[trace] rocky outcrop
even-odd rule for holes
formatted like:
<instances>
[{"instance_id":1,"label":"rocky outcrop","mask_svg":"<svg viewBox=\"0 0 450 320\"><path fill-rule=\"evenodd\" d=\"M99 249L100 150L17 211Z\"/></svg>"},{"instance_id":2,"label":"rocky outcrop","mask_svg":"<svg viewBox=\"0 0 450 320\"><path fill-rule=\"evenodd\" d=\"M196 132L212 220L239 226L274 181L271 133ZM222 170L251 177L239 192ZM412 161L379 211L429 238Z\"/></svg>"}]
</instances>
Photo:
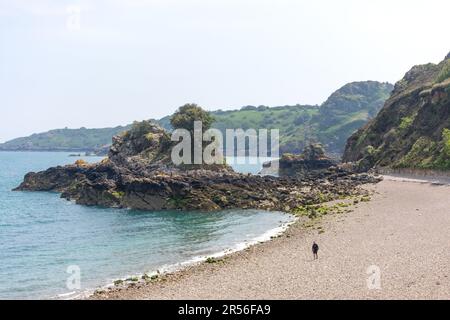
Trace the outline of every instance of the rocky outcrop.
<instances>
[{"instance_id":1,"label":"rocky outcrop","mask_svg":"<svg viewBox=\"0 0 450 320\"><path fill-rule=\"evenodd\" d=\"M333 199L362 192L358 186L364 183L377 182L377 178L365 174L357 175L337 169L316 175L312 173L301 177L279 177L238 174L226 165L194 166L174 166L170 160L170 153L173 146L166 131L151 122L144 122L134 125L130 131L115 137L108 158L96 164L88 164L83 161L78 161L73 165L51 168L42 172L26 174L24 181L16 190L27 191L59 191L63 198L74 201L78 204L147 210L179 209L186 210L214 210L230 208L257 208L275 210L290 210L301 205L318 203L326 199Z\"/></svg>"},{"instance_id":2,"label":"rocky outcrop","mask_svg":"<svg viewBox=\"0 0 450 320\"><path fill-rule=\"evenodd\" d=\"M450 169L450 53L440 64L430 64L415 66L396 84L391 96L375 119L359 130L348 139L342 161L349 161L356 162L361 169L376 167L429 169Z\"/></svg>"},{"instance_id":3,"label":"rocky outcrop","mask_svg":"<svg viewBox=\"0 0 450 320\"><path fill-rule=\"evenodd\" d=\"M288 154L283 154L279 160L274 160L263 164L263 168L260 174L266 174L284 176L298 176L303 177L312 175L319 176L322 174L326 174L327 170L338 164L336 161L325 155L325 152L321 144L309 144L303 151L301 155Z\"/></svg>"}]
</instances>

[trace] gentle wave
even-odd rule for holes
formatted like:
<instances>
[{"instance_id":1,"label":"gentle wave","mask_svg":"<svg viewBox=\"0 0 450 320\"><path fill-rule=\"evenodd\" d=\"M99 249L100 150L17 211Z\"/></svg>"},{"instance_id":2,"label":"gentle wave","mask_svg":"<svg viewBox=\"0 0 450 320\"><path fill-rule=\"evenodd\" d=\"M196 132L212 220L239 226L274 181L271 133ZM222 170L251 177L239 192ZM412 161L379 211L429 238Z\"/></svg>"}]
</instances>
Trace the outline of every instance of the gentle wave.
<instances>
[{"instance_id":1,"label":"gentle wave","mask_svg":"<svg viewBox=\"0 0 450 320\"><path fill-rule=\"evenodd\" d=\"M213 258L218 259L246 249L257 244L266 242L283 234L289 227L291 225L296 222L298 218L292 215L286 214L292 217L291 221L284 223L277 227L273 228L254 238L237 244L230 248L207 255L197 256L182 262L168 265L164 265L157 269L149 272L138 274L129 274L123 277L116 279L111 279L106 286L94 289L87 289L80 293L75 291L59 294L52 298L56 299L71 300L85 299L88 298L98 290L106 290L115 286L113 282L120 279L124 281L132 277L138 277L141 283L141 277L145 275L151 276L160 274L160 276L166 274L181 271L187 267L196 265L206 261L209 258Z\"/></svg>"},{"instance_id":2,"label":"gentle wave","mask_svg":"<svg viewBox=\"0 0 450 320\"><path fill-rule=\"evenodd\" d=\"M27 172L44 170L50 167L76 161L65 153L0 153L0 282L0 299L69 299L85 294L105 285L110 287L112 282L125 274L135 275L145 270L168 272L203 261L208 257L219 257L245 248L255 243L266 241L283 229L280 223L291 221L290 216L284 213L255 210L232 210L209 213L165 211L161 212L148 212L80 206L60 198L56 192L11 192L20 183ZM66 287L68 266L79 265L81 272L82 290L72 290Z\"/></svg>"}]
</instances>

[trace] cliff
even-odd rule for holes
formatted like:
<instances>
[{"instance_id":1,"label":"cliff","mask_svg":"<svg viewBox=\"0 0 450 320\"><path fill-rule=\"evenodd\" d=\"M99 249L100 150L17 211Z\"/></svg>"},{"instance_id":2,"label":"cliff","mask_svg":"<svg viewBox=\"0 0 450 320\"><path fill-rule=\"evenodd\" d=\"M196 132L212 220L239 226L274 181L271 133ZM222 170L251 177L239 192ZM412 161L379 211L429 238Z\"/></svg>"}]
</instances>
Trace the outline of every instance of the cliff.
<instances>
[{"instance_id":1,"label":"cliff","mask_svg":"<svg viewBox=\"0 0 450 320\"><path fill-rule=\"evenodd\" d=\"M363 169L374 167L437 169L446 170L450 169L450 54L439 64L429 64L414 66L401 80L397 82L391 95L378 115L364 127L359 130L348 139L342 161L355 162Z\"/></svg>"}]
</instances>

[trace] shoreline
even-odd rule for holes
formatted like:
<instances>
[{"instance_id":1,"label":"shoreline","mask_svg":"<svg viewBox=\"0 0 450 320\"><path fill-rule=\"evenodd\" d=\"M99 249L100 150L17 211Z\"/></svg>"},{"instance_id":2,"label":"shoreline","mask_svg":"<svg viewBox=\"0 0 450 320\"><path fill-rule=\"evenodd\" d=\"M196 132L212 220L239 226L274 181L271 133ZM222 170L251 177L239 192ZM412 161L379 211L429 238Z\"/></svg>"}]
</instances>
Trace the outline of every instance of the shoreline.
<instances>
[{"instance_id":1,"label":"shoreline","mask_svg":"<svg viewBox=\"0 0 450 320\"><path fill-rule=\"evenodd\" d=\"M389 174L383 175L384 179L390 181L406 182L417 183L437 185L450 185L450 176L434 175L424 175L402 174L397 174L391 173L393 174Z\"/></svg>"},{"instance_id":2,"label":"shoreline","mask_svg":"<svg viewBox=\"0 0 450 320\"><path fill-rule=\"evenodd\" d=\"M406 181L394 181L388 178L375 185L368 185L364 187L373 192L371 201L353 204L349 213L328 215L313 223L296 220L283 234L264 243L259 243L241 251L229 255L216 263L201 263L161 277L147 283L95 294L87 299L448 299L450 295L450 268L447 262L450 257L444 244L450 240L450 234L444 232L450 223L450 215L446 210L450 202L448 186ZM367 268L375 265L381 269L382 286L380 290L368 290L367 283ZM311 261L309 245L313 239L318 241L320 248L317 262Z\"/></svg>"},{"instance_id":3,"label":"shoreline","mask_svg":"<svg viewBox=\"0 0 450 320\"><path fill-rule=\"evenodd\" d=\"M135 275L139 277L139 281L133 282L126 282L125 277L117 280L123 280L123 285L116 286L112 283L95 290L93 289L85 290L89 293L80 294L75 297L68 298L70 300L88 300L97 299L99 294L102 295L111 293L107 290L114 290L124 291L152 284L145 281L142 277L146 275L152 276L157 275L156 281L166 281L166 278L178 277L197 269L210 264L215 264L223 262L227 258L232 258L253 248L258 247L262 247L289 232L291 227L308 228L308 224L314 224L318 222L289 212L281 212L284 214L292 216L292 221L284 223L277 227L270 229L261 235L251 240L239 243L232 248L227 249L205 256L195 257L183 262L161 267L160 269L152 273L146 273ZM334 200L327 203L323 203L318 205L325 205L339 203L350 203L355 200L351 197L350 199ZM213 262L207 262L209 258L218 259ZM356 198L362 198L359 194ZM305 222L307 226L305 227Z\"/></svg>"},{"instance_id":4,"label":"shoreline","mask_svg":"<svg viewBox=\"0 0 450 320\"><path fill-rule=\"evenodd\" d=\"M159 278L176 273L182 272L189 268L194 268L200 264L207 263L208 259L219 261L226 257L247 249L256 245L262 244L280 236L288 230L290 226L298 221L299 217L287 212L277 212L289 216L292 221L284 222L280 222L281 224L264 232L264 233L256 237L243 241L223 250L206 255L198 256L193 257L187 260L172 264L160 266L158 269L147 272L135 274L130 274L119 278L107 280L105 285L100 287L86 289L81 292L71 292L59 294L52 298L62 300L82 300L89 299L99 292L104 292L112 288L119 288L123 289L129 287L146 283L146 279L150 279L155 276ZM115 281L122 281L119 286L115 285ZM130 281L131 278L138 278L138 281Z\"/></svg>"}]
</instances>

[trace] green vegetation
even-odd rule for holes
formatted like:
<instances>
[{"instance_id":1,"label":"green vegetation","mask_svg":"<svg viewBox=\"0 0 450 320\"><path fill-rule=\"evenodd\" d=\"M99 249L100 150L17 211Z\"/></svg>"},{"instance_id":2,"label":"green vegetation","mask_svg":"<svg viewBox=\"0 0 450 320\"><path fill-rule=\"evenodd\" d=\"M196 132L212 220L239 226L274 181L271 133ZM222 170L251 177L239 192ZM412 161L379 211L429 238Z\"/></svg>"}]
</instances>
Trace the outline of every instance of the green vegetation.
<instances>
[{"instance_id":1,"label":"green vegetation","mask_svg":"<svg viewBox=\"0 0 450 320\"><path fill-rule=\"evenodd\" d=\"M444 152L446 156L450 158L450 129L444 128L442 134L443 143L444 147Z\"/></svg>"},{"instance_id":2,"label":"green vegetation","mask_svg":"<svg viewBox=\"0 0 450 320\"><path fill-rule=\"evenodd\" d=\"M139 138L144 135L150 140L151 136L152 126L152 122L150 121L135 121L131 126L130 130L127 131L123 133L123 135L128 136L132 138Z\"/></svg>"},{"instance_id":3,"label":"green vegetation","mask_svg":"<svg viewBox=\"0 0 450 320\"><path fill-rule=\"evenodd\" d=\"M450 129L446 128L444 128L442 134L442 139L441 143L442 147L441 151L436 158L434 165L438 168L444 170L450 170Z\"/></svg>"},{"instance_id":4,"label":"green vegetation","mask_svg":"<svg viewBox=\"0 0 450 320\"><path fill-rule=\"evenodd\" d=\"M333 212L337 211L341 212L338 206L330 206L323 204L316 204L314 205L304 205L295 209L294 214L301 216L305 216L311 219L315 219Z\"/></svg>"},{"instance_id":5,"label":"green vegetation","mask_svg":"<svg viewBox=\"0 0 450 320\"><path fill-rule=\"evenodd\" d=\"M111 144L111 141L113 136L130 129L131 126L120 126L115 128L93 129L88 129L84 128L76 129L60 129L49 131L44 133L34 134L28 137L11 140L3 144L0 144L0 150L20 151L24 150L37 151L93 151L103 146Z\"/></svg>"},{"instance_id":6,"label":"green vegetation","mask_svg":"<svg viewBox=\"0 0 450 320\"><path fill-rule=\"evenodd\" d=\"M442 170L450 170L450 115L448 111L450 106L450 54L441 63L415 66L408 71L403 79L396 83L395 92L391 98L386 101L385 106L372 121L349 138L343 157L344 162L356 162L363 169L368 169L372 167L381 167Z\"/></svg>"},{"instance_id":7,"label":"green vegetation","mask_svg":"<svg viewBox=\"0 0 450 320\"><path fill-rule=\"evenodd\" d=\"M121 191L115 191L111 193L115 198L120 200L121 199L125 196L125 192Z\"/></svg>"},{"instance_id":8,"label":"green vegetation","mask_svg":"<svg viewBox=\"0 0 450 320\"><path fill-rule=\"evenodd\" d=\"M308 217L310 220L310 222L306 222L304 226L309 227L314 226L314 221L326 215L335 214L341 214L346 213L351 211L349 208L350 206L355 205L361 202L369 202L372 198L368 195L363 195L361 196L352 196L343 198L344 201L334 202L330 203L331 199L327 198L323 198L323 202L316 204L305 204L294 209L292 213L298 216ZM320 226L316 229L322 229Z\"/></svg>"},{"instance_id":9,"label":"green vegetation","mask_svg":"<svg viewBox=\"0 0 450 320\"><path fill-rule=\"evenodd\" d=\"M194 131L194 122L199 120L202 124L203 131L209 129L214 120L214 119L210 113L205 111L199 106L195 104L186 104L178 109L175 113L171 116L170 121L172 128L178 129L179 128L185 129L190 131L192 135Z\"/></svg>"},{"instance_id":10,"label":"green vegetation","mask_svg":"<svg viewBox=\"0 0 450 320\"><path fill-rule=\"evenodd\" d=\"M226 129L241 129L246 130L251 128L256 130L263 129L280 129L280 147L282 152L300 153L307 141L316 140L315 130L310 127L310 122L313 117L319 115L319 108L315 106L305 106L297 105L295 106L290 106L267 108L260 108L239 110L220 112L214 112L213 114L216 120L212 127L219 129L224 133Z\"/></svg>"},{"instance_id":11,"label":"green vegetation","mask_svg":"<svg viewBox=\"0 0 450 320\"><path fill-rule=\"evenodd\" d=\"M321 106L303 105L279 106L275 107L259 106L246 106L238 110L225 111L219 110L210 113L216 121L211 125L225 133L225 129L280 129L280 153L290 153L299 154L310 142L319 142L323 144L327 153L338 158L343 151L347 138L357 129L363 125L371 118L376 115L393 88L391 84L371 81L348 83L332 94ZM171 130L171 117L168 116L158 121L164 128Z\"/></svg>"},{"instance_id":12,"label":"green vegetation","mask_svg":"<svg viewBox=\"0 0 450 320\"><path fill-rule=\"evenodd\" d=\"M201 131L202 133L208 130L211 126L214 121L213 116L208 112L204 110L199 106L195 104L185 104L179 108L170 118L170 124L173 129L184 129L190 132L192 138L191 141L191 159L193 160L195 157L195 130L200 130L195 128L195 122L200 122L201 126ZM207 145L203 142L203 148Z\"/></svg>"},{"instance_id":13,"label":"green vegetation","mask_svg":"<svg viewBox=\"0 0 450 320\"><path fill-rule=\"evenodd\" d=\"M129 278L127 278L126 281L131 282L138 282L139 280L139 278L135 276Z\"/></svg>"},{"instance_id":14,"label":"green vegetation","mask_svg":"<svg viewBox=\"0 0 450 320\"><path fill-rule=\"evenodd\" d=\"M145 274L141 277L144 281L148 282L157 280L159 277L160 276L156 274L149 276L151 275Z\"/></svg>"},{"instance_id":15,"label":"green vegetation","mask_svg":"<svg viewBox=\"0 0 450 320\"><path fill-rule=\"evenodd\" d=\"M442 140L437 142L428 137L420 137L413 145L407 154L398 161L394 166L397 168L433 169L446 170L450 169L450 129L444 128L442 132Z\"/></svg>"},{"instance_id":16,"label":"green vegetation","mask_svg":"<svg viewBox=\"0 0 450 320\"><path fill-rule=\"evenodd\" d=\"M399 127L399 129L403 131L404 130L408 129L412 124L414 120L415 116L414 115L412 116L407 116L402 118Z\"/></svg>"},{"instance_id":17,"label":"green vegetation","mask_svg":"<svg viewBox=\"0 0 450 320\"><path fill-rule=\"evenodd\" d=\"M290 105L273 107L261 106L245 106L239 110L225 111L220 110L209 113L205 112L198 106L194 104L187 104L179 108L174 115L165 117L157 121L162 127L172 131L173 127L184 128L192 132L193 120L201 120L205 131L211 126L220 130L224 133L226 129L280 129L280 149L281 153L289 152L299 154L304 148L312 142L319 142L323 144L327 153L332 156L338 157L342 154L347 138L356 130L377 114L393 88L391 84L371 81L349 83L332 94L321 106L303 105ZM106 145L110 144L113 136L131 128L127 134L132 134L138 136L149 132L148 128L150 121L134 122L131 126L102 129L69 129L55 130L45 133L33 135L29 137L16 139L0 145L0 150L38 150L45 151L56 150L79 151L92 151ZM148 134L147 139L152 140L152 136Z\"/></svg>"},{"instance_id":18,"label":"green vegetation","mask_svg":"<svg viewBox=\"0 0 450 320\"><path fill-rule=\"evenodd\" d=\"M446 59L444 64L436 79L436 83L439 83L444 81L450 78L450 59Z\"/></svg>"},{"instance_id":19,"label":"green vegetation","mask_svg":"<svg viewBox=\"0 0 450 320\"><path fill-rule=\"evenodd\" d=\"M124 281L120 279L118 280L116 280L113 282L115 286L119 286L119 285L123 284Z\"/></svg>"},{"instance_id":20,"label":"green vegetation","mask_svg":"<svg viewBox=\"0 0 450 320\"><path fill-rule=\"evenodd\" d=\"M219 259L212 257L208 257L205 261L205 262L210 264L222 262L223 260L224 259Z\"/></svg>"},{"instance_id":21,"label":"green vegetation","mask_svg":"<svg viewBox=\"0 0 450 320\"><path fill-rule=\"evenodd\" d=\"M433 167L433 163L432 158L436 144L430 138L424 137L420 137L413 145L409 151L405 156L401 158L395 166L398 168L410 168L427 169Z\"/></svg>"},{"instance_id":22,"label":"green vegetation","mask_svg":"<svg viewBox=\"0 0 450 320\"><path fill-rule=\"evenodd\" d=\"M407 154L397 161L393 167L400 168L430 169L446 170L450 169L450 129L444 128L442 131L442 141L434 141L432 138L423 136L418 139L412 146Z\"/></svg>"}]
</instances>

